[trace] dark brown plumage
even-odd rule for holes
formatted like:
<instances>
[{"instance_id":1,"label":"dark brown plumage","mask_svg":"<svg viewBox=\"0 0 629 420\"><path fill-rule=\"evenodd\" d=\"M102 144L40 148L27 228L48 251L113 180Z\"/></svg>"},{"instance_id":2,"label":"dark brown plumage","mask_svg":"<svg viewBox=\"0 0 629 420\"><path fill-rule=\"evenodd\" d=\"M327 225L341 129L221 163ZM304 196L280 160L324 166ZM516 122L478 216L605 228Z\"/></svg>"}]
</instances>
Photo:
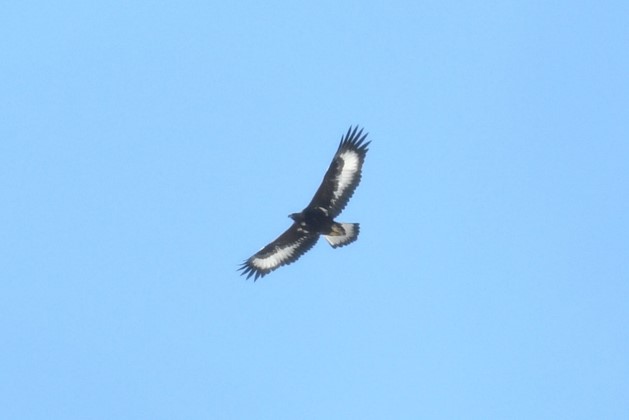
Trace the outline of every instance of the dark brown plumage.
<instances>
[{"instance_id":1,"label":"dark brown plumage","mask_svg":"<svg viewBox=\"0 0 629 420\"><path fill-rule=\"evenodd\" d=\"M367 133L363 134L363 130L351 127L342 138L335 155L321 183L312 200L302 212L289 215L295 221L288 229L272 242L241 264L239 270L249 278L253 276L255 281L283 265L291 264L313 247L322 234L333 248L338 248L357 240L360 228L358 223L339 223L334 220L346 206L361 180L362 168L370 142L366 141Z\"/></svg>"}]
</instances>

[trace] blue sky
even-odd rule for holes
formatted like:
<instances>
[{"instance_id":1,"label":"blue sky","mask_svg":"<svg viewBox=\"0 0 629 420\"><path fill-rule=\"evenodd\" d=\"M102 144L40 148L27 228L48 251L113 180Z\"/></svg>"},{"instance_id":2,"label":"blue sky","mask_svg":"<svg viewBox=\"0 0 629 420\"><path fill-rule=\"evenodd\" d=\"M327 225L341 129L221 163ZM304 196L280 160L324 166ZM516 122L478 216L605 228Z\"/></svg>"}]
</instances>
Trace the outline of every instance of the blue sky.
<instances>
[{"instance_id":1,"label":"blue sky","mask_svg":"<svg viewBox=\"0 0 629 420\"><path fill-rule=\"evenodd\" d=\"M280 2L61 2L23 1L4 5L0 20L0 278L0 417L8 419L224 419L419 418L626 419L629 415L629 55L628 2ZM323 240L298 262L253 283L237 275L236 266L288 227L287 214L303 209L319 184L340 139L351 123L364 126L372 141L361 186L339 220L361 223L361 237L349 247L333 250Z\"/></svg>"}]
</instances>

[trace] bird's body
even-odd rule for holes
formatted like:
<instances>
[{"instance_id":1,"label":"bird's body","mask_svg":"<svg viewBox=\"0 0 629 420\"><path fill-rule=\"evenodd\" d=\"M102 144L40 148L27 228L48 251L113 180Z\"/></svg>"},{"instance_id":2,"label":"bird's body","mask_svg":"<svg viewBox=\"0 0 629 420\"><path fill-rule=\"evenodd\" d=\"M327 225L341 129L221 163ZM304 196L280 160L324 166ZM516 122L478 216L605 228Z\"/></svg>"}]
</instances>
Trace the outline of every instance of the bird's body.
<instances>
[{"instance_id":1,"label":"bird's body","mask_svg":"<svg viewBox=\"0 0 629 420\"><path fill-rule=\"evenodd\" d=\"M341 247L357 240L360 228L358 223L339 223L334 220L343 210L361 180L362 167L370 142L364 142L367 135L357 128L350 128L343 138L318 190L310 203L302 212L289 215L295 222L285 232L242 264L240 269L247 278L254 276L254 281L279 267L293 262L314 246L322 234L333 248Z\"/></svg>"},{"instance_id":2,"label":"bird's body","mask_svg":"<svg viewBox=\"0 0 629 420\"><path fill-rule=\"evenodd\" d=\"M326 215L323 209L314 208L316 209L305 208L302 212L289 215L299 226L304 232L314 232L322 234L327 234L331 232L334 223L333 219Z\"/></svg>"},{"instance_id":3,"label":"bird's body","mask_svg":"<svg viewBox=\"0 0 629 420\"><path fill-rule=\"evenodd\" d=\"M359 223L338 223L328 216L324 208L306 208L300 213L294 213L289 215L298 225L297 229L305 233L316 233L320 235L324 235L328 241L334 248L348 244L357 239L359 231ZM340 243L344 237L348 239Z\"/></svg>"}]
</instances>

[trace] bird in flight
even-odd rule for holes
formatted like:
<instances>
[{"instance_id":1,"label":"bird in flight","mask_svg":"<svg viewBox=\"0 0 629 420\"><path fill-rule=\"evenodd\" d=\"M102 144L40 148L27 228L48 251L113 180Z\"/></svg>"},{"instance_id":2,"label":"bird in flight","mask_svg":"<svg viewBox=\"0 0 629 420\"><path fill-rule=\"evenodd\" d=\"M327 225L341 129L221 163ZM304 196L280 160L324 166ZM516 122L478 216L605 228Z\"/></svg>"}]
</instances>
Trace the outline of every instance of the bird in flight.
<instances>
[{"instance_id":1,"label":"bird in flight","mask_svg":"<svg viewBox=\"0 0 629 420\"><path fill-rule=\"evenodd\" d=\"M361 179L362 168L370 142L365 140L368 133L362 134L364 130L350 127L346 134L342 137L338 148L321 184L310 203L303 211L288 215L295 222L276 239L264 247L240 265L241 275L246 275L247 279L254 276L254 281L268 274L279 267L292 263L313 247L321 234L333 248L345 246L355 241L359 233L359 223L341 223L334 220L343 210L352 196Z\"/></svg>"}]
</instances>

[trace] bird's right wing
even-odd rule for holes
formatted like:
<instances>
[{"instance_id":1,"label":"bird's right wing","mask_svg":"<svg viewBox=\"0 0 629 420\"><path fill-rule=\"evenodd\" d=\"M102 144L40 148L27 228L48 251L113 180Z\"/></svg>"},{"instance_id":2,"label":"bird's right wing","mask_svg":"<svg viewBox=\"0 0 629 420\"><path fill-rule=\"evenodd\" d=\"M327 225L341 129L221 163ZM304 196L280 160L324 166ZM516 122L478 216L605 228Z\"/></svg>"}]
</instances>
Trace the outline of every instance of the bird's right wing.
<instances>
[{"instance_id":1,"label":"bird's right wing","mask_svg":"<svg viewBox=\"0 0 629 420\"><path fill-rule=\"evenodd\" d=\"M262 277L281 266L290 264L295 261L314 246L320 236L316 233L305 232L297 223L295 223L279 236L279 237L241 264L240 269L243 275L247 275L247 279L254 275L254 281Z\"/></svg>"}]
</instances>

